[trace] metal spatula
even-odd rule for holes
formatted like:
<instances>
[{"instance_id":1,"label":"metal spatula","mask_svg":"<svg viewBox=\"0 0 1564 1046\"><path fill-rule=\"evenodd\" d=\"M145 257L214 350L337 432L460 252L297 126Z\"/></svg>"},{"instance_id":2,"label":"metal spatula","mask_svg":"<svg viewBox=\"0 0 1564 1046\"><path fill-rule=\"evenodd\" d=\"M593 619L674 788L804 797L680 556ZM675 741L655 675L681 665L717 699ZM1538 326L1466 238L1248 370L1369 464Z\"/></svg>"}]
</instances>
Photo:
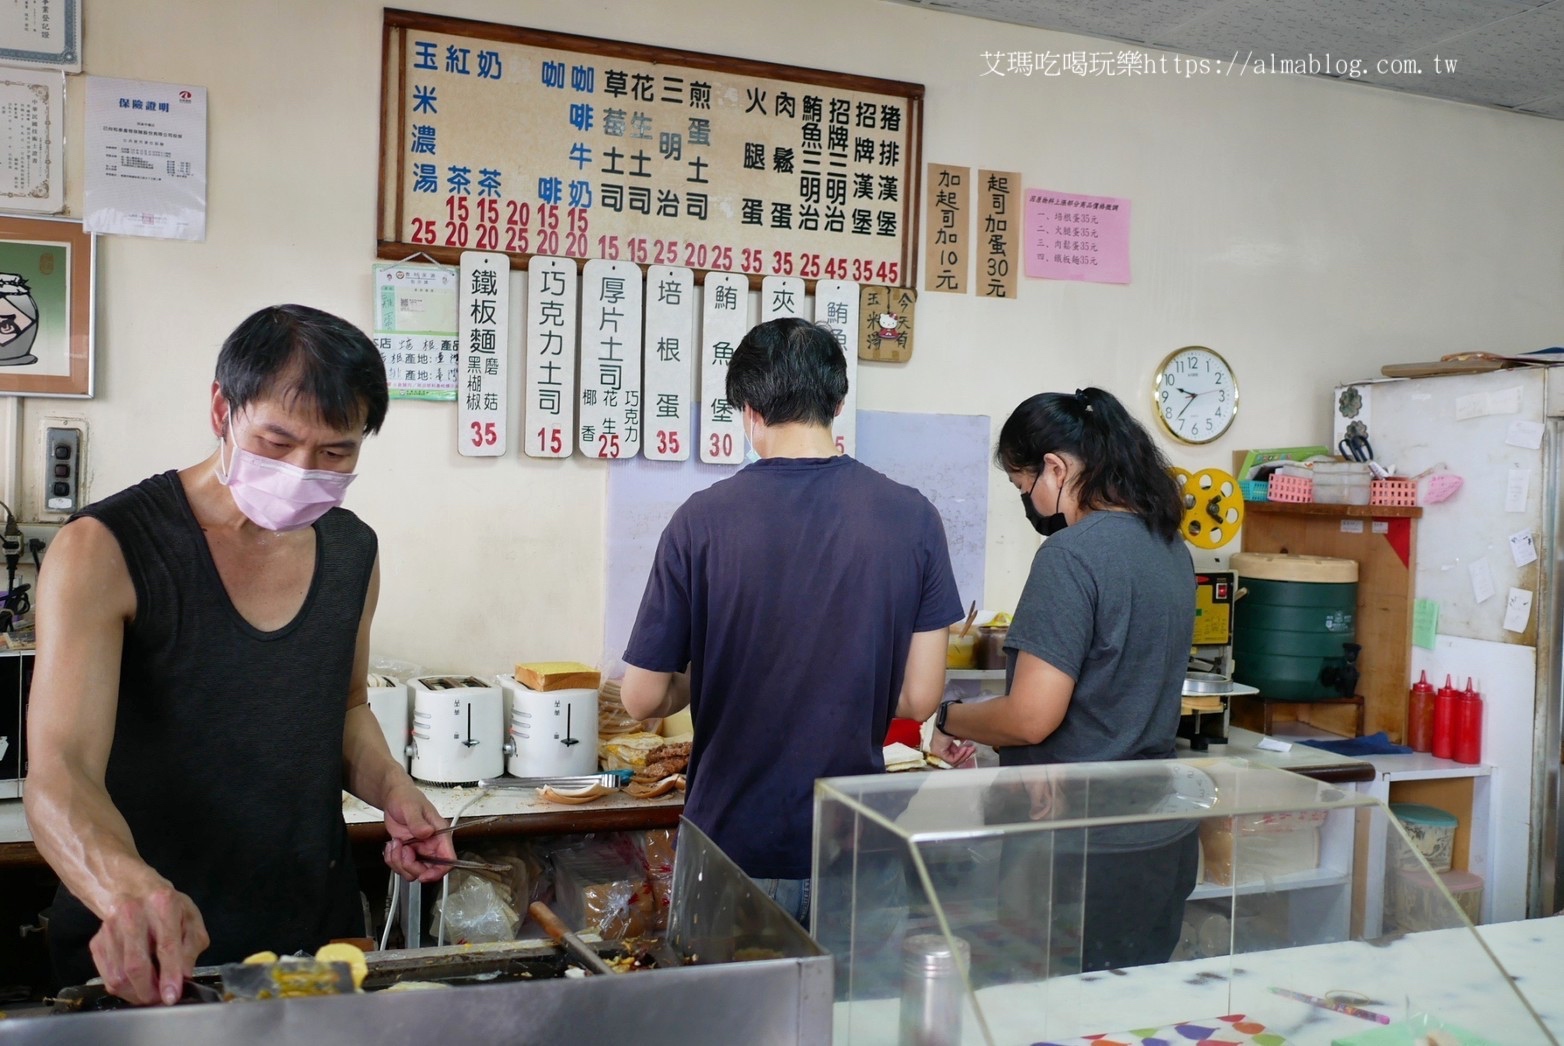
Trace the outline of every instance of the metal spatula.
<instances>
[{"instance_id":1,"label":"metal spatula","mask_svg":"<svg viewBox=\"0 0 1564 1046\"><path fill-rule=\"evenodd\" d=\"M529 905L528 912L556 943L561 944L571 956L579 962L588 972L601 975L610 975L614 972L600 956L575 933L570 931L546 903L539 901Z\"/></svg>"}]
</instances>

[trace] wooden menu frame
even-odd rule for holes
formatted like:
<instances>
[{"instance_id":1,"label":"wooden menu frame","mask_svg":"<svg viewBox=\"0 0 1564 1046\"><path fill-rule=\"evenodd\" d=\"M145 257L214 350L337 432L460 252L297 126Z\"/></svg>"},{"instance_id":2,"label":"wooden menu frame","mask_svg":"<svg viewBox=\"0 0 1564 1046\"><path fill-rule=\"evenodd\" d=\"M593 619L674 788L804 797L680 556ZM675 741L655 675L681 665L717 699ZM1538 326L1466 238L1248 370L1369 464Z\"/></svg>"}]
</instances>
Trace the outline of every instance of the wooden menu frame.
<instances>
[{"instance_id":1,"label":"wooden menu frame","mask_svg":"<svg viewBox=\"0 0 1564 1046\"><path fill-rule=\"evenodd\" d=\"M745 273L753 286L770 274L916 287L918 212L922 158L923 85L392 9L384 11L377 255L400 259L418 251L451 265L465 249L507 253L514 269L534 254L615 260Z\"/></svg>"}]
</instances>

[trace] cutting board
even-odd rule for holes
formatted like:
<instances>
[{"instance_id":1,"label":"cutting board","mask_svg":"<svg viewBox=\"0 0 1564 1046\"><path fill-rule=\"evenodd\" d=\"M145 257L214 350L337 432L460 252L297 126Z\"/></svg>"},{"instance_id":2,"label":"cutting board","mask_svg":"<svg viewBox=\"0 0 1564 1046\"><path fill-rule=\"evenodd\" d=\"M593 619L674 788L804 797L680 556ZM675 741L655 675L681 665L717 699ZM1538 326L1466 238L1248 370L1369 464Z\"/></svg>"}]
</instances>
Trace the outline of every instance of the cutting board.
<instances>
[{"instance_id":1,"label":"cutting board","mask_svg":"<svg viewBox=\"0 0 1564 1046\"><path fill-rule=\"evenodd\" d=\"M1489 372L1518 365L1500 359L1478 358L1468 358L1417 363L1395 364L1382 366L1381 372L1385 377L1404 378L1469 373Z\"/></svg>"}]
</instances>

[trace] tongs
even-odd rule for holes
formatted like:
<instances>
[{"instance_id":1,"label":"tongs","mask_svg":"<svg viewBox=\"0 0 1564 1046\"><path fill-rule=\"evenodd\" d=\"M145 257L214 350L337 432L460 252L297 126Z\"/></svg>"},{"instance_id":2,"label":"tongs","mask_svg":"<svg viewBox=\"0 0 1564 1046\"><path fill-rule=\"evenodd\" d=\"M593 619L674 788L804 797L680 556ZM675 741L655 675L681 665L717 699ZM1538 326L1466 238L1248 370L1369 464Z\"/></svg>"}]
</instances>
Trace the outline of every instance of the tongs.
<instances>
[{"instance_id":1,"label":"tongs","mask_svg":"<svg viewBox=\"0 0 1564 1046\"><path fill-rule=\"evenodd\" d=\"M459 829L466 829L491 824L501 820L501 815L491 815L470 820L457 822L436 830L432 835L436 835L454 832Z\"/></svg>"},{"instance_id":2,"label":"tongs","mask_svg":"<svg viewBox=\"0 0 1564 1046\"><path fill-rule=\"evenodd\" d=\"M503 874L510 874L513 870L509 865L454 858L446 858L429 855L421 855L416 859L422 863L458 869L493 872Z\"/></svg>"},{"instance_id":3,"label":"tongs","mask_svg":"<svg viewBox=\"0 0 1564 1046\"><path fill-rule=\"evenodd\" d=\"M595 785L613 789L621 788L628 784L634 773L630 770L612 770L595 774L527 777L505 777L482 779L477 782L478 788L521 789L533 789L548 786L556 788L583 788Z\"/></svg>"},{"instance_id":4,"label":"tongs","mask_svg":"<svg viewBox=\"0 0 1564 1046\"><path fill-rule=\"evenodd\" d=\"M505 865L451 858L445 858L432 855L420 855L418 859L422 863L460 869L507 873L512 870ZM441 834L453 833L459 830L491 824L501 820L501 815L493 815L455 823L438 829L427 838L433 838Z\"/></svg>"}]
</instances>

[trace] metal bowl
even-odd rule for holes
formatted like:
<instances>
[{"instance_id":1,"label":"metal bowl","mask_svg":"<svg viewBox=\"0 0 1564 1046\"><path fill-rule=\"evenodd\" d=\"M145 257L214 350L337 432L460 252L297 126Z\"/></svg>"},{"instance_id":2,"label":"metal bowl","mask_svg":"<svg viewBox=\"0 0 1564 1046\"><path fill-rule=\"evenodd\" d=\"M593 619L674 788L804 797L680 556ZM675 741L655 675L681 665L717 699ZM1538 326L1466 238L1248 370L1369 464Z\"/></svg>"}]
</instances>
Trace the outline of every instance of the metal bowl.
<instances>
[{"instance_id":1,"label":"metal bowl","mask_svg":"<svg viewBox=\"0 0 1564 1046\"><path fill-rule=\"evenodd\" d=\"M1229 678L1216 673L1198 672L1187 672L1181 693L1185 696L1208 695L1232 694L1234 687L1233 681Z\"/></svg>"}]
</instances>

